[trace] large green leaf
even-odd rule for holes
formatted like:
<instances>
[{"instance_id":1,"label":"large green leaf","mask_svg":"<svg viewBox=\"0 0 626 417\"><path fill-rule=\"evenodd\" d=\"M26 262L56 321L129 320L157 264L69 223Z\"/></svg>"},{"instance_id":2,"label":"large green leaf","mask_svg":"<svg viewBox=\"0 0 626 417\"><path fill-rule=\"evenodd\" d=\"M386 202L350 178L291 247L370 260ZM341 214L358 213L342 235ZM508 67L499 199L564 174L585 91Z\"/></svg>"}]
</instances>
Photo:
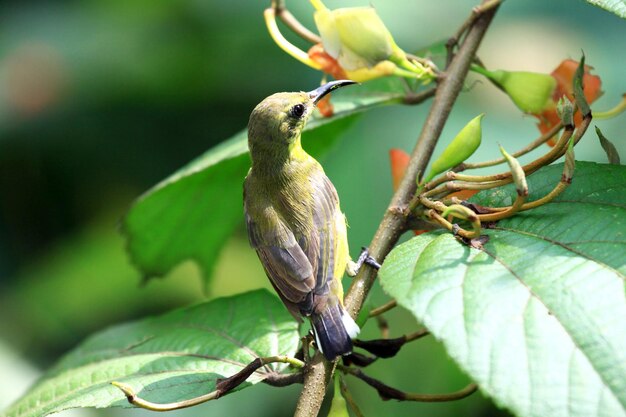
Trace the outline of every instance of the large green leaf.
<instances>
[{"instance_id":1,"label":"large green leaf","mask_svg":"<svg viewBox=\"0 0 626 417\"><path fill-rule=\"evenodd\" d=\"M618 16L626 19L626 0L585 0L591 4L602 8L617 15Z\"/></svg>"},{"instance_id":2,"label":"large green leaf","mask_svg":"<svg viewBox=\"0 0 626 417\"><path fill-rule=\"evenodd\" d=\"M156 186L136 201L123 222L123 229L132 261L147 278L163 275L184 260L193 259L198 263L207 279L221 246L237 224L243 219L242 200L242 184L249 166L246 131L242 131L204 154ZM373 107L396 102L404 95L403 84L397 79L387 78L361 86L356 86L342 90L333 99L336 114L331 119L315 116L307 124L303 138L304 146L313 156L318 157L345 131L353 118L348 117Z\"/></svg>"},{"instance_id":3,"label":"large green leaf","mask_svg":"<svg viewBox=\"0 0 626 417\"><path fill-rule=\"evenodd\" d=\"M3 416L10 417L40 417L66 409L81 407L130 407L123 393L117 388L110 385L111 381L122 381L133 387L144 399L161 403L183 400L211 392L215 388L216 380L233 375L256 358L277 355L294 355L299 341L298 326L277 298L263 289L228 298L224 298L178 310L162 316L114 327L92 337L66 356L37 383L28 393L9 408ZM239 389L261 382L270 372L285 372L286 364L271 364L253 374Z\"/></svg>"},{"instance_id":4,"label":"large green leaf","mask_svg":"<svg viewBox=\"0 0 626 417\"><path fill-rule=\"evenodd\" d=\"M552 417L569 416L626 416L626 167L578 162L573 184L552 203L499 222L494 229L484 231L490 238L482 251L461 244L450 233L438 232L421 235L395 248L386 259L380 274L383 288L428 327L465 371L498 403L520 416ZM559 181L562 165L546 167L530 177L531 200L545 194ZM515 191L511 186L478 194L474 200L480 204L500 206L512 203Z\"/></svg>"}]
</instances>

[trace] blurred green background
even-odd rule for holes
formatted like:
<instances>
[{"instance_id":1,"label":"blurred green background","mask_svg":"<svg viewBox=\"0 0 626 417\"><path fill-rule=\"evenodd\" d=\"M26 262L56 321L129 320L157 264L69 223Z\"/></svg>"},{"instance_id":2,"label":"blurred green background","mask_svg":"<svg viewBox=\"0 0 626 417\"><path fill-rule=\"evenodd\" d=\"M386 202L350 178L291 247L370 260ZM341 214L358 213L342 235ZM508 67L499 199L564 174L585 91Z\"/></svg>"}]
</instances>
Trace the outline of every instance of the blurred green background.
<instances>
[{"instance_id":1,"label":"blurred green background","mask_svg":"<svg viewBox=\"0 0 626 417\"><path fill-rule=\"evenodd\" d=\"M264 97L276 91L310 90L320 82L320 75L284 54L268 37L261 15L269 1L132 0L4 1L0 5L0 300L0 410L25 391L39 373L92 332L114 324L207 299L269 285L252 250L247 245L243 223L224 248L207 294L203 292L198 270L191 262L179 266L166 278L140 286L140 276L127 259L117 224L135 197L202 152L245 127L251 108ZM626 64L626 28L623 20L579 0L507 1L500 10L479 54L488 67L549 72L564 58L578 58L582 48L603 81L604 96L592 107L604 111L618 102L626 87L623 77ZM337 188L350 224L352 255L368 243L392 193L387 154L390 148L412 149L428 107L385 107L360 116L322 161ZM499 143L511 151L537 136L534 119L520 114L506 97L485 82L472 77L442 136L445 143L474 115L485 111L483 144L477 155L479 159L495 157ZM446 38L459 26L476 2L380 1L372 2L402 48L413 51ZM468 382L435 340L425 339L403 350L396 359L374 364L368 371L393 386L416 392L445 392L461 388ZM190 416L246 415L265 416L291 415L299 387L280 389L259 385L237 394L173 415ZM383 402L359 381L348 381L366 416L391 415L450 416L507 416L480 395L452 404L422 404ZM625 116L598 124L626 158ZM577 148L577 159L605 162L606 158L592 132ZM414 330L419 325L403 310L390 313L392 336ZM69 416L141 416L148 412L121 410L79 410L61 414ZM311 6L306 1L287 5L302 21L312 28ZM369 2L327 0L327 6L365 5ZM375 305L387 299L377 287L371 298ZM362 337L377 337L377 330L368 324Z\"/></svg>"}]
</instances>

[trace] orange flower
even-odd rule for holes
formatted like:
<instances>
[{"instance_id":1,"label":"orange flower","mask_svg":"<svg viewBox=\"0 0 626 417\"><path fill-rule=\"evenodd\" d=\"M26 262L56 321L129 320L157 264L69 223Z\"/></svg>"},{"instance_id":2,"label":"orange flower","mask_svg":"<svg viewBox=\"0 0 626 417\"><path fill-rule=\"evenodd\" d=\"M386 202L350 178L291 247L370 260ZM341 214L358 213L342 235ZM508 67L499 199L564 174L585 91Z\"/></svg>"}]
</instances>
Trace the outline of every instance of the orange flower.
<instances>
[{"instance_id":1,"label":"orange flower","mask_svg":"<svg viewBox=\"0 0 626 417\"><path fill-rule=\"evenodd\" d=\"M320 113L323 117L332 117L334 113L334 108L331 102L330 101L331 94L327 94L327 95L322 98L322 99L318 101L316 105Z\"/></svg>"},{"instance_id":2,"label":"orange flower","mask_svg":"<svg viewBox=\"0 0 626 417\"><path fill-rule=\"evenodd\" d=\"M393 184L393 188L394 192L397 190L407 168L410 160L410 156L402 150L398 149L391 149L389 152L391 167L392 180Z\"/></svg>"},{"instance_id":3,"label":"orange flower","mask_svg":"<svg viewBox=\"0 0 626 417\"><path fill-rule=\"evenodd\" d=\"M343 69L337 61L337 60L332 57L326 53L322 45L318 43L312 46L308 51L308 55L311 60L319 64L322 72L329 74L334 78L338 80L344 79L348 79L348 77Z\"/></svg>"},{"instance_id":4,"label":"orange flower","mask_svg":"<svg viewBox=\"0 0 626 417\"><path fill-rule=\"evenodd\" d=\"M393 191L397 190L401 181L404 176L410 160L410 156L402 150L398 149L391 149L389 152L393 185ZM466 200L468 199L478 192L478 190L463 190L450 194L451 197L456 197L462 200ZM415 235L419 235L428 231L426 230L414 230Z\"/></svg>"},{"instance_id":5,"label":"orange flower","mask_svg":"<svg viewBox=\"0 0 626 417\"><path fill-rule=\"evenodd\" d=\"M556 104L563 95L567 96L570 101L574 101L573 92L573 80L576 69L580 63L570 59L565 59L550 75L556 80L557 85L552 95L552 102L550 106L542 112L533 115L539 119L538 128L542 134L550 130L552 127L560 122L556 109ZM585 65L585 71L583 77L583 89L585 97L588 103L592 103L602 95L601 86L601 79L597 76L590 74L592 67ZM578 124L582 122L582 117L579 111L574 116L574 123ZM555 145L555 138L551 138L547 143L551 146Z\"/></svg>"}]
</instances>

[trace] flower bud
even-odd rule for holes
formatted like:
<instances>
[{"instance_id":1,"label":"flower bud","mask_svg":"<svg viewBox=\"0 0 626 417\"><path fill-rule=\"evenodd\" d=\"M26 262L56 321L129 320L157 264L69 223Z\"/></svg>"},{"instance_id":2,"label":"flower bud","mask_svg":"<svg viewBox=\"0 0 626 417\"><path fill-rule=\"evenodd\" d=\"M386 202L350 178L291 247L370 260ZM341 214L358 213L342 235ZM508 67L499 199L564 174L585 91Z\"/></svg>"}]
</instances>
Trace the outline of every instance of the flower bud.
<instances>
[{"instance_id":1,"label":"flower bud","mask_svg":"<svg viewBox=\"0 0 626 417\"><path fill-rule=\"evenodd\" d=\"M378 15L373 7L365 7L343 8L332 10L327 9L320 0L312 2L317 9L314 15L314 19L322 39L323 51L335 60L346 73L348 78L358 81L364 81L375 78L390 75L397 75L429 79L433 77L431 70L416 62L409 61L404 51L398 47L389 31Z\"/></svg>"},{"instance_id":2,"label":"flower bud","mask_svg":"<svg viewBox=\"0 0 626 417\"><path fill-rule=\"evenodd\" d=\"M315 21L320 33L325 51L330 55L337 58L343 68L347 70L353 70L364 67L371 67L381 61L386 60L392 55L395 44L391 35L380 18L372 7L360 7L336 9L332 11L327 9L315 11Z\"/></svg>"},{"instance_id":3,"label":"flower bud","mask_svg":"<svg viewBox=\"0 0 626 417\"><path fill-rule=\"evenodd\" d=\"M528 196L528 187L526 178L525 173L521 165L518 160L506 152L502 146L500 146L500 150L502 154L506 160L510 168L514 184L515 184L517 193L521 196Z\"/></svg>"},{"instance_id":4,"label":"flower bud","mask_svg":"<svg viewBox=\"0 0 626 417\"><path fill-rule=\"evenodd\" d=\"M557 104L557 114L561 120L564 126L574 126L573 117L574 110L573 105L570 100L566 96L562 96L559 100Z\"/></svg>"},{"instance_id":5,"label":"flower bud","mask_svg":"<svg viewBox=\"0 0 626 417\"><path fill-rule=\"evenodd\" d=\"M517 71L513 72L501 70L489 71L479 66L474 65L471 69L485 76L497 86L506 92L518 108L527 113L538 113L549 107L551 103L552 94L556 87L556 81L551 75L539 73Z\"/></svg>"},{"instance_id":6,"label":"flower bud","mask_svg":"<svg viewBox=\"0 0 626 417\"><path fill-rule=\"evenodd\" d=\"M339 376L335 376L335 385L334 394L329 412L327 417L350 417L347 409L347 404L341 393Z\"/></svg>"},{"instance_id":7,"label":"flower bud","mask_svg":"<svg viewBox=\"0 0 626 417\"><path fill-rule=\"evenodd\" d=\"M430 172L423 182L427 183L435 176L461 163L471 156L480 145L482 136L481 120L485 114L481 114L469 122L456 136L443 152L432 164Z\"/></svg>"}]
</instances>

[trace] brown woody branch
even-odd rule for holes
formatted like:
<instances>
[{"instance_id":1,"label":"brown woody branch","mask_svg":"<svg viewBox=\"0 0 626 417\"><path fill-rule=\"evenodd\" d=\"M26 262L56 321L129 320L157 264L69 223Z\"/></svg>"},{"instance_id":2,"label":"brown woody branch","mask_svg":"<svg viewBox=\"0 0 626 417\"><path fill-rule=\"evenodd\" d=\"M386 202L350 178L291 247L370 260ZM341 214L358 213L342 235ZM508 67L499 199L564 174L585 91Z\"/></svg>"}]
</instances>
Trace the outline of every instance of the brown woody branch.
<instances>
[{"instance_id":1,"label":"brown woody branch","mask_svg":"<svg viewBox=\"0 0 626 417\"><path fill-rule=\"evenodd\" d=\"M446 71L442 75L429 113L410 159L405 175L388 208L369 247L370 254L381 263L407 228L407 219L397 207L406 207L416 190L416 178L424 172L454 104L461 91L471 63L498 7L496 4L473 20L461 45ZM305 368L304 387L300 395L295 413L295 417L313 417L318 415L331 376L334 371L337 362L327 362L318 352ZM376 278L376 271L365 266L354 279L345 299L346 308L353 318L357 316Z\"/></svg>"}]
</instances>

